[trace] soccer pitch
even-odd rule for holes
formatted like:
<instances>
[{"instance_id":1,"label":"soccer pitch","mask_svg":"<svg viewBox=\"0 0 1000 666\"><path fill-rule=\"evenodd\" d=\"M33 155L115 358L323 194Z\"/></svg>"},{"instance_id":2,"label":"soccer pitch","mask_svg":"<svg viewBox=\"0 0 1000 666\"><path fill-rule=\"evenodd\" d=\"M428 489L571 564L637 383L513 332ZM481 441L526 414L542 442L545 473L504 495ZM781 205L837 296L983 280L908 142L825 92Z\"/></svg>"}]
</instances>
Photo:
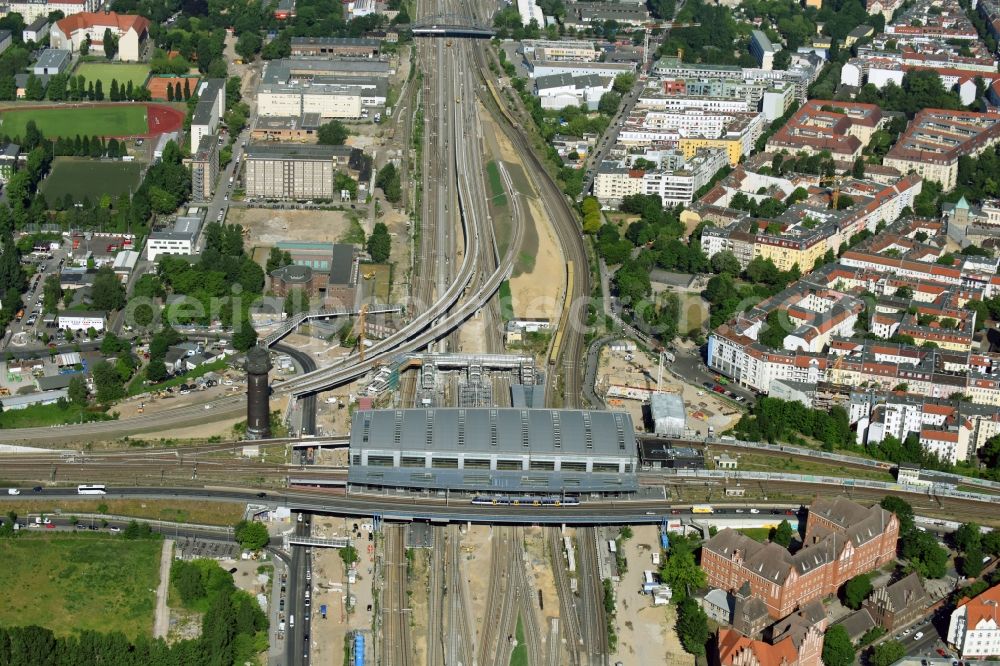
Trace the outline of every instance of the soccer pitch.
<instances>
[{"instance_id":1,"label":"soccer pitch","mask_svg":"<svg viewBox=\"0 0 1000 666\"><path fill-rule=\"evenodd\" d=\"M0 133L13 137L24 137L26 124L30 120L34 120L38 128L47 138L83 136L130 136L147 134L146 106L141 104L92 105L48 107L17 107L0 111Z\"/></svg>"}]
</instances>

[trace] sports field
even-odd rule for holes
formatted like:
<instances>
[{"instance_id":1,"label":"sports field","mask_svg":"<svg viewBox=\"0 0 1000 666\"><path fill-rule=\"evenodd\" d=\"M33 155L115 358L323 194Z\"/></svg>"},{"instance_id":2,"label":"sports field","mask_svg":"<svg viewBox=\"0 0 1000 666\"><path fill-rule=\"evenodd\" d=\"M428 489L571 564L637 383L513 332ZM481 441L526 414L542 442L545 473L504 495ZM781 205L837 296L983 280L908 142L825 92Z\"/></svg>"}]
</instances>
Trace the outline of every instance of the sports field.
<instances>
[{"instance_id":1,"label":"sports field","mask_svg":"<svg viewBox=\"0 0 1000 666\"><path fill-rule=\"evenodd\" d=\"M123 162L116 160L97 160L69 157L57 157L53 162L51 173L41 184L41 190L50 206L54 205L56 201L62 201L68 192L73 198L74 203L82 202L85 197L89 197L93 203L103 194L107 194L114 198L138 188L141 172L141 164L137 162Z\"/></svg>"},{"instance_id":2,"label":"sports field","mask_svg":"<svg viewBox=\"0 0 1000 666\"><path fill-rule=\"evenodd\" d=\"M32 119L46 137L51 138L62 136L73 137L78 134L92 136L119 136L144 135L148 133L146 115L147 107L142 104L129 105L38 107L18 107L0 111L0 132L11 137L23 137L25 125Z\"/></svg>"},{"instance_id":3,"label":"sports field","mask_svg":"<svg viewBox=\"0 0 1000 666\"><path fill-rule=\"evenodd\" d=\"M109 94L112 81L117 78L119 85L125 85L130 79L135 87L143 86L150 72L149 66L144 64L109 64L86 62L80 64L73 73L78 76L82 75L88 82L100 80L103 82L103 89L106 96Z\"/></svg>"},{"instance_id":4,"label":"sports field","mask_svg":"<svg viewBox=\"0 0 1000 666\"><path fill-rule=\"evenodd\" d=\"M162 541L154 539L130 541L104 532L68 535L43 534L46 530L20 538L0 540L0 558L4 563L6 582L0 612L0 625L41 625L63 636L84 629L107 632L119 630L132 638L151 635L155 611L155 593L158 583Z\"/></svg>"}]
</instances>

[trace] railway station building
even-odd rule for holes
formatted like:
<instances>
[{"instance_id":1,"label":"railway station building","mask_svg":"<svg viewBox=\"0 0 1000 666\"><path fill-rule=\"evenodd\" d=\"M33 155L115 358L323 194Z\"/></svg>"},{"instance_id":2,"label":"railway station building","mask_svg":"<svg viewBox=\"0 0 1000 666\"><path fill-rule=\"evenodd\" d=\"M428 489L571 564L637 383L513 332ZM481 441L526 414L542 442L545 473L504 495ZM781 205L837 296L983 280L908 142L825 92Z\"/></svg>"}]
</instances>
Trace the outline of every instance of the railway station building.
<instances>
[{"instance_id":1,"label":"railway station building","mask_svg":"<svg viewBox=\"0 0 1000 666\"><path fill-rule=\"evenodd\" d=\"M351 428L348 484L360 488L393 488L417 490L437 490L500 495L561 495L630 493L637 491L637 445L633 423L628 413L600 411L500 408L426 408L356 412Z\"/></svg>"}]
</instances>

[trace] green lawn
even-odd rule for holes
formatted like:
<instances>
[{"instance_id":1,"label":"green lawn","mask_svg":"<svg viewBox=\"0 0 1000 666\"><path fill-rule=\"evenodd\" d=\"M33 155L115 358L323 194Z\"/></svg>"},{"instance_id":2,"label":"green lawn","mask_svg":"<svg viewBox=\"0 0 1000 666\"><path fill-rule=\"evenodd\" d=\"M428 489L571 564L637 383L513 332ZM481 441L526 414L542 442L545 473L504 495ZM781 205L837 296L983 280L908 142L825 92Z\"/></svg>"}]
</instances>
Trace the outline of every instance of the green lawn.
<instances>
[{"instance_id":1,"label":"green lawn","mask_svg":"<svg viewBox=\"0 0 1000 666\"><path fill-rule=\"evenodd\" d=\"M103 82L103 90L106 96L109 94L113 79L117 79L119 85L126 84L130 79L135 87L140 87L145 83L150 71L149 66L144 64L119 64L86 62L79 65L73 73L78 76L82 75L88 82L100 80Z\"/></svg>"},{"instance_id":2,"label":"green lawn","mask_svg":"<svg viewBox=\"0 0 1000 666\"><path fill-rule=\"evenodd\" d=\"M761 528L740 528L738 531L755 540L762 543L767 543L771 528L763 527Z\"/></svg>"},{"instance_id":3,"label":"green lawn","mask_svg":"<svg viewBox=\"0 0 1000 666\"><path fill-rule=\"evenodd\" d=\"M158 585L161 540L127 541L108 533L100 534L53 535L37 533L0 541L0 559L4 564L6 582L0 610L0 625L41 625L63 635L86 629L104 632L121 631L131 638L151 635L155 608L155 591Z\"/></svg>"},{"instance_id":4,"label":"green lawn","mask_svg":"<svg viewBox=\"0 0 1000 666\"><path fill-rule=\"evenodd\" d=\"M50 139L61 136L72 137L77 135L116 136L145 135L148 131L145 106L141 104L131 105L99 106L69 106L56 108L14 107L0 111L0 132L12 137L23 137L26 124L30 120L34 120L39 129Z\"/></svg>"},{"instance_id":5,"label":"green lawn","mask_svg":"<svg viewBox=\"0 0 1000 666\"><path fill-rule=\"evenodd\" d=\"M101 412L91 412L78 406L70 405L64 410L57 404L50 405L37 405L18 410L5 411L0 414L0 430L6 429L53 426L92 420L105 420L111 418Z\"/></svg>"},{"instance_id":6,"label":"green lawn","mask_svg":"<svg viewBox=\"0 0 1000 666\"><path fill-rule=\"evenodd\" d=\"M51 208L58 201L62 201L68 192L75 202L81 202L87 196L94 204L104 193L116 199L119 195L133 192L138 188L141 177L142 164L138 162L123 162L116 160L94 160L85 158L59 157L54 160L51 173L41 184L41 190Z\"/></svg>"},{"instance_id":7,"label":"green lawn","mask_svg":"<svg viewBox=\"0 0 1000 666\"><path fill-rule=\"evenodd\" d=\"M513 650L509 662L510 666L528 666L528 656L521 617L519 616L517 621L516 632L516 638L517 644Z\"/></svg>"},{"instance_id":8,"label":"green lawn","mask_svg":"<svg viewBox=\"0 0 1000 666\"><path fill-rule=\"evenodd\" d=\"M503 206L507 204L507 199L498 166L495 161L489 161L486 166L487 174L491 192L491 198L495 205L499 206Z\"/></svg>"}]
</instances>

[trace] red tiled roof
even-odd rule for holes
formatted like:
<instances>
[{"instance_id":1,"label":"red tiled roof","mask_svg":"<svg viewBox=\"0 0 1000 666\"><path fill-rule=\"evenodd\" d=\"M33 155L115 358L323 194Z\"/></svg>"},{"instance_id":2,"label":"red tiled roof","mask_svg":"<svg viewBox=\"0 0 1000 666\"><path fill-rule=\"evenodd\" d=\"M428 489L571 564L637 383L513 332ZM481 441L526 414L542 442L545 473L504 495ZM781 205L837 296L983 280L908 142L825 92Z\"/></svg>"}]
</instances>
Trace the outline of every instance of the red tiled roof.
<instances>
[{"instance_id":1,"label":"red tiled roof","mask_svg":"<svg viewBox=\"0 0 1000 666\"><path fill-rule=\"evenodd\" d=\"M67 36L74 32L84 29L105 28L111 27L116 29L123 34L133 29L140 34L148 30L149 20L142 16L137 15L121 14L114 12L105 13L85 12L79 12L58 21L57 25L60 31Z\"/></svg>"}]
</instances>

